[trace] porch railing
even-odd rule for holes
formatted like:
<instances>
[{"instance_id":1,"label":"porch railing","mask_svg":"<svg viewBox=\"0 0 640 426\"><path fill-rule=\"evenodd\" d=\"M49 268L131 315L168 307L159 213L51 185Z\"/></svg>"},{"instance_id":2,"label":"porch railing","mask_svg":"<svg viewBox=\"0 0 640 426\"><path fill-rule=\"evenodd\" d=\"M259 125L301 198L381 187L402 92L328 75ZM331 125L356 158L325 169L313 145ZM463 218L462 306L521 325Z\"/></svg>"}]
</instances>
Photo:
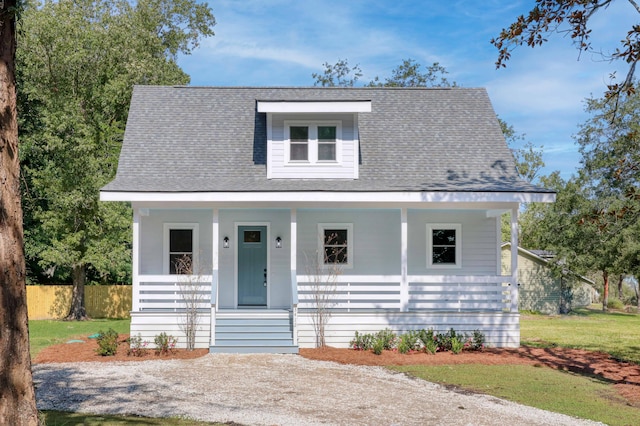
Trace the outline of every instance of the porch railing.
<instances>
[{"instance_id":1,"label":"porch railing","mask_svg":"<svg viewBox=\"0 0 640 426\"><path fill-rule=\"evenodd\" d=\"M175 312L184 312L188 306L193 306L202 312L209 312L211 305L212 275L139 275L138 280L138 286L134 286L133 303L133 311Z\"/></svg>"},{"instance_id":2,"label":"porch railing","mask_svg":"<svg viewBox=\"0 0 640 426\"><path fill-rule=\"evenodd\" d=\"M432 311L477 312L481 311L502 312L517 312L517 286L511 284L511 276L407 276L407 284L402 286L402 276L361 276L341 275L336 277L305 275L297 275L299 306L300 311L315 310L316 306L322 304L324 308L337 312L364 312L370 310L409 311Z\"/></svg>"}]
</instances>

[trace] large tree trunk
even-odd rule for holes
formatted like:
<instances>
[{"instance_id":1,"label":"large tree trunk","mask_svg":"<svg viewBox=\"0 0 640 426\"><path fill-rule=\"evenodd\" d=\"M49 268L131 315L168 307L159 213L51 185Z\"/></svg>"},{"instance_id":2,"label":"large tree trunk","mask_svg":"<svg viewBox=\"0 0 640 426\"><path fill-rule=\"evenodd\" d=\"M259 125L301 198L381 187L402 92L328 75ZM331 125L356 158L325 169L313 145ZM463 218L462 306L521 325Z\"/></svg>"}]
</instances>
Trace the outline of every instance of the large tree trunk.
<instances>
[{"instance_id":1,"label":"large tree trunk","mask_svg":"<svg viewBox=\"0 0 640 426\"><path fill-rule=\"evenodd\" d=\"M71 306L70 311L66 318L68 320L84 320L88 319L86 312L84 300L84 290L86 279L86 268L84 264L73 265L72 274L73 286Z\"/></svg>"},{"instance_id":2,"label":"large tree trunk","mask_svg":"<svg viewBox=\"0 0 640 426\"><path fill-rule=\"evenodd\" d=\"M603 282L603 311L607 311L608 309L609 287L609 277L608 273L605 269L603 272L602 270Z\"/></svg>"},{"instance_id":3,"label":"large tree trunk","mask_svg":"<svg viewBox=\"0 0 640 426\"><path fill-rule=\"evenodd\" d=\"M0 425L38 425L38 418L31 369L26 298L22 214L19 179L20 171L18 151L18 136L16 106L15 67L15 20L16 0L5 1L0 5Z\"/></svg>"}]
</instances>

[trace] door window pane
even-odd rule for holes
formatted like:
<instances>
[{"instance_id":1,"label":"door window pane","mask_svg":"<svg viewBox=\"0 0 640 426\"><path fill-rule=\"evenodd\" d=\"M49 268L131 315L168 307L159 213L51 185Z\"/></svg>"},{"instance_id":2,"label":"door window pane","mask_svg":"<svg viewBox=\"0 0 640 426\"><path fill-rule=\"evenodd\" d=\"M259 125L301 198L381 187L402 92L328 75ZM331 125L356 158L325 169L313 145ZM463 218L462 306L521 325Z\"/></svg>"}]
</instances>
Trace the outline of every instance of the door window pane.
<instances>
[{"instance_id":1,"label":"door window pane","mask_svg":"<svg viewBox=\"0 0 640 426\"><path fill-rule=\"evenodd\" d=\"M258 230L248 230L244 231L244 242L247 243L260 243L261 241L261 232Z\"/></svg>"}]
</instances>

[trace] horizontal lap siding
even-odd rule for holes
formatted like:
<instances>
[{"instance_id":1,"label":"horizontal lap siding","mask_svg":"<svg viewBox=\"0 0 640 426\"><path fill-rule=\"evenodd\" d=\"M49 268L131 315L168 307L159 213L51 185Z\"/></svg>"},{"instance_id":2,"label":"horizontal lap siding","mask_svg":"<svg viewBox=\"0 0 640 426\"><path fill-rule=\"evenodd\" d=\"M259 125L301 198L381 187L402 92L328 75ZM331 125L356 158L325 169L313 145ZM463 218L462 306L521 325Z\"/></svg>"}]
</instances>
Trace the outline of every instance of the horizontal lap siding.
<instances>
[{"instance_id":1,"label":"horizontal lap siding","mask_svg":"<svg viewBox=\"0 0 640 426\"><path fill-rule=\"evenodd\" d=\"M309 269L313 264L313 257L318 255L319 245L318 223L353 223L353 268L346 268L342 270L341 275L377 275L400 274L400 214L398 210L360 210L356 209L346 210L335 209L331 210L316 209L312 210L298 209L298 257L297 269L299 274L309 274Z\"/></svg>"},{"instance_id":2,"label":"horizontal lap siding","mask_svg":"<svg viewBox=\"0 0 640 426\"><path fill-rule=\"evenodd\" d=\"M181 209L171 210L149 209L149 216L141 216L140 221L140 274L163 274L164 246L164 223L197 223L199 227L198 241L199 239L198 257L200 261L200 270L210 274L211 269L212 245L212 226L213 216L212 209Z\"/></svg>"},{"instance_id":3,"label":"horizontal lap siding","mask_svg":"<svg viewBox=\"0 0 640 426\"><path fill-rule=\"evenodd\" d=\"M485 334L487 345L494 347L518 347L520 339L519 314L486 313L426 313L404 312L377 312L365 313L333 314L329 320L325 332L326 341L329 346L340 347L348 347L349 343L355 336L355 331L362 333L375 333L388 327L398 333L412 330L427 329L431 328L439 332L445 332L452 328L457 332L470 334L475 330L479 330ZM311 316L302 312L298 317L298 341L300 347L315 347L315 334Z\"/></svg>"},{"instance_id":4,"label":"horizontal lap siding","mask_svg":"<svg viewBox=\"0 0 640 426\"><path fill-rule=\"evenodd\" d=\"M499 261L497 253L498 238L496 232L496 218L486 218L486 211L443 211L421 210L408 210L408 267L410 275L496 275L498 271ZM445 269L427 268L427 224L433 223L460 224L462 228L461 232L462 252L462 268Z\"/></svg>"},{"instance_id":5,"label":"horizontal lap siding","mask_svg":"<svg viewBox=\"0 0 640 426\"><path fill-rule=\"evenodd\" d=\"M269 168L271 177L275 179L286 178L299 178L320 179L329 176L333 179L353 179L358 154L356 150L357 143L354 139L354 114L274 114L272 121L272 132L271 151ZM284 130L284 124L285 120L332 121L342 121L342 160L340 164L332 165L325 164L319 165L305 165L297 166L284 164L285 155Z\"/></svg>"},{"instance_id":6,"label":"horizontal lap siding","mask_svg":"<svg viewBox=\"0 0 640 426\"><path fill-rule=\"evenodd\" d=\"M140 335L143 341L149 342L149 347L154 349L154 337L163 332L176 338L178 347L182 348L186 347L185 333L181 329L181 321L184 317L174 313L140 313L132 312L130 329L131 336L136 336ZM195 343L196 348L209 348L210 324L210 313L204 313L200 315L200 320L197 329Z\"/></svg>"}]
</instances>

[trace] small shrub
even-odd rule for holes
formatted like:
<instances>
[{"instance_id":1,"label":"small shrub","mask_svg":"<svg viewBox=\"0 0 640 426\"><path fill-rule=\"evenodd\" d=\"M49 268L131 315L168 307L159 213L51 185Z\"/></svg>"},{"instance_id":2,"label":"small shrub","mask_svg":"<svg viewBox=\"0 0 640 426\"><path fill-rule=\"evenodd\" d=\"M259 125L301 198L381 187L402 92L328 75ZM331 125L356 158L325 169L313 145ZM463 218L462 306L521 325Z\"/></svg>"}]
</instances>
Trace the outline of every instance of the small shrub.
<instances>
[{"instance_id":1,"label":"small shrub","mask_svg":"<svg viewBox=\"0 0 640 426\"><path fill-rule=\"evenodd\" d=\"M372 349L373 349L373 353L377 355L381 355L383 350L384 350L384 341L380 339L376 339L373 344Z\"/></svg>"},{"instance_id":2,"label":"small shrub","mask_svg":"<svg viewBox=\"0 0 640 426\"><path fill-rule=\"evenodd\" d=\"M420 342L421 340L423 350L427 353L434 354L437 350L437 345L435 331L434 333L433 329L425 330L423 329L418 332Z\"/></svg>"},{"instance_id":3,"label":"small shrub","mask_svg":"<svg viewBox=\"0 0 640 426\"><path fill-rule=\"evenodd\" d=\"M155 336L154 341L156 347L155 351L156 355L164 355L168 354L174 350L178 340L171 335L168 335L164 332L160 333L160 334Z\"/></svg>"},{"instance_id":4,"label":"small shrub","mask_svg":"<svg viewBox=\"0 0 640 426\"><path fill-rule=\"evenodd\" d=\"M418 331L410 330L399 337L398 347L398 351L403 354L405 354L411 351L415 351L420 349L420 335Z\"/></svg>"},{"instance_id":5,"label":"small shrub","mask_svg":"<svg viewBox=\"0 0 640 426\"><path fill-rule=\"evenodd\" d=\"M97 339L98 348L96 350L97 353L102 356L111 356L115 355L117 351L118 339L118 333L110 327L107 332L99 331Z\"/></svg>"},{"instance_id":6,"label":"small shrub","mask_svg":"<svg viewBox=\"0 0 640 426\"><path fill-rule=\"evenodd\" d=\"M141 336L139 333L138 336L128 338L127 341L129 344L129 348L127 351L127 355L130 356L142 357L142 356L146 355L147 351L148 342L142 340Z\"/></svg>"},{"instance_id":7,"label":"small shrub","mask_svg":"<svg viewBox=\"0 0 640 426\"><path fill-rule=\"evenodd\" d=\"M458 354L463 350L464 346L464 340L462 340L457 337L452 337L450 340L451 350L454 354Z\"/></svg>"},{"instance_id":8,"label":"small shrub","mask_svg":"<svg viewBox=\"0 0 640 426\"><path fill-rule=\"evenodd\" d=\"M435 339L437 347L437 351L443 352L451 350L452 346L452 339L458 338L458 335L452 327L448 332L444 333L440 333L436 334Z\"/></svg>"},{"instance_id":9,"label":"small shrub","mask_svg":"<svg viewBox=\"0 0 640 426\"><path fill-rule=\"evenodd\" d=\"M486 339L484 334L479 330L474 330L471 338L470 341L469 349L475 351L482 351L484 348Z\"/></svg>"},{"instance_id":10,"label":"small shrub","mask_svg":"<svg viewBox=\"0 0 640 426\"><path fill-rule=\"evenodd\" d=\"M382 349L386 350L390 350L394 349L397 341L397 336L391 329L387 328L380 331L376 334L375 339L375 343L378 343L382 345Z\"/></svg>"},{"instance_id":11,"label":"small shrub","mask_svg":"<svg viewBox=\"0 0 640 426\"><path fill-rule=\"evenodd\" d=\"M350 343L350 347L355 350L361 350L365 351L373 348L373 344L375 340L375 336L372 334L359 334L356 330L354 339Z\"/></svg>"},{"instance_id":12,"label":"small shrub","mask_svg":"<svg viewBox=\"0 0 640 426\"><path fill-rule=\"evenodd\" d=\"M623 302L616 298L610 298L607 303L607 307L608 309L619 310L624 310L624 306Z\"/></svg>"}]
</instances>

